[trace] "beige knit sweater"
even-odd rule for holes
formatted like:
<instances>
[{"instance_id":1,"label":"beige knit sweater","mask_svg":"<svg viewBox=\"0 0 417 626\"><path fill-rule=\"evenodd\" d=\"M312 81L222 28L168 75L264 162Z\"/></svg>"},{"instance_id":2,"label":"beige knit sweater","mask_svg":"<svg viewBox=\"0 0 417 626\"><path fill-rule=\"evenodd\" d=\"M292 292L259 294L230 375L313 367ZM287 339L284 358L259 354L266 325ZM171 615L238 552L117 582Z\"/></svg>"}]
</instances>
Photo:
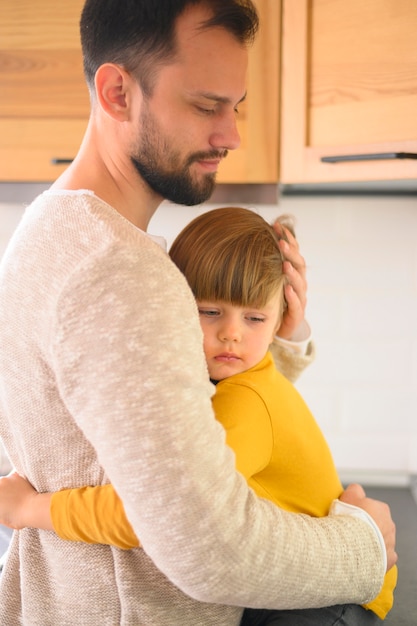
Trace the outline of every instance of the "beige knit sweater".
<instances>
[{"instance_id":1,"label":"beige knit sweater","mask_svg":"<svg viewBox=\"0 0 417 626\"><path fill-rule=\"evenodd\" d=\"M316 520L282 512L271 503L255 498L234 468L233 454L224 444L223 429L213 417L210 399L213 389L208 380L196 307L186 283L164 252L154 241L89 192L46 192L29 207L3 258L0 273L0 432L14 466L40 491L112 482L124 502L126 512L145 550L122 551L114 548L63 542L54 533L29 529L14 533L9 558L0 580L0 625L5 626L124 626L237 626L243 606L271 607L311 607L347 601L364 603L378 593L383 577L380 546L371 528L361 521L341 516Z\"/></svg>"}]
</instances>

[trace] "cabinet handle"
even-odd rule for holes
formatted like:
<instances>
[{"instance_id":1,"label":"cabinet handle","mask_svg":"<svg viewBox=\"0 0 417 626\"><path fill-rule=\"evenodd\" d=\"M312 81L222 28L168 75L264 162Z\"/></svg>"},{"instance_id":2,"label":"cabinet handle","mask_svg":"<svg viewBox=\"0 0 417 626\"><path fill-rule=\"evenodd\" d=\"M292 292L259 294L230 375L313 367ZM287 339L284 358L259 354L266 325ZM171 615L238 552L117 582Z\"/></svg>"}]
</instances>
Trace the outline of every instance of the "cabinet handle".
<instances>
[{"instance_id":1,"label":"cabinet handle","mask_svg":"<svg viewBox=\"0 0 417 626\"><path fill-rule=\"evenodd\" d=\"M72 163L73 159L71 158L52 158L51 160L51 164L56 165L68 164Z\"/></svg>"},{"instance_id":2,"label":"cabinet handle","mask_svg":"<svg viewBox=\"0 0 417 626\"><path fill-rule=\"evenodd\" d=\"M332 163L360 161L382 160L399 159L417 159L417 153L399 152L387 152L385 153L377 153L363 154L349 155L327 156L322 157L321 162Z\"/></svg>"}]
</instances>

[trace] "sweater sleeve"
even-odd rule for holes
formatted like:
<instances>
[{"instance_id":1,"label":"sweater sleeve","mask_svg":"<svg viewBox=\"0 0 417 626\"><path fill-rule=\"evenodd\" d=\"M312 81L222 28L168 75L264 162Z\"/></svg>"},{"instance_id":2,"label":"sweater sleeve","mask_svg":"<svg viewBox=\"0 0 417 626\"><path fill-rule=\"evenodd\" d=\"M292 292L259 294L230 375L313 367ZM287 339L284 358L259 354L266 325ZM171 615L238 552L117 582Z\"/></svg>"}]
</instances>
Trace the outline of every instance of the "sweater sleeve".
<instances>
[{"instance_id":1,"label":"sweater sleeve","mask_svg":"<svg viewBox=\"0 0 417 626\"><path fill-rule=\"evenodd\" d=\"M57 492L52 495L50 510L51 518L55 532L64 540L79 541L92 544L107 544L123 549L131 549L140 545L131 525L126 516L123 504L111 484L93 487L83 487L76 489L68 489Z\"/></svg>"},{"instance_id":2,"label":"sweater sleeve","mask_svg":"<svg viewBox=\"0 0 417 626\"><path fill-rule=\"evenodd\" d=\"M308 345L307 350L305 354L301 354L293 352L277 341L275 341L270 345L270 350L273 356L276 368L289 380L294 383L297 380L304 369L314 361L315 355L315 344L311 341Z\"/></svg>"}]
</instances>

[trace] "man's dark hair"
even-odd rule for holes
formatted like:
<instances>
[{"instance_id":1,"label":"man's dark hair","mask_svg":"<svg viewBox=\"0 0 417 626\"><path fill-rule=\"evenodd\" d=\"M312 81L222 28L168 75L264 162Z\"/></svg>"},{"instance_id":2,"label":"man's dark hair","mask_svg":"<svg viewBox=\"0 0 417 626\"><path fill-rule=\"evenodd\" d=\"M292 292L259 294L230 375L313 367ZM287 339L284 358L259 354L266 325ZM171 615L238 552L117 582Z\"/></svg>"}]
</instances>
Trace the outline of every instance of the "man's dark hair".
<instances>
[{"instance_id":1,"label":"man's dark hair","mask_svg":"<svg viewBox=\"0 0 417 626\"><path fill-rule=\"evenodd\" d=\"M145 94L150 95L158 67L173 61L176 51L175 22L186 8L193 5L206 5L211 13L211 17L201 24L201 29L220 27L228 31L242 44L251 44L258 29L258 16L252 0L86 0L81 16L80 27L85 76L90 89L93 89L95 73L100 65L107 62L119 64L136 76Z\"/></svg>"}]
</instances>

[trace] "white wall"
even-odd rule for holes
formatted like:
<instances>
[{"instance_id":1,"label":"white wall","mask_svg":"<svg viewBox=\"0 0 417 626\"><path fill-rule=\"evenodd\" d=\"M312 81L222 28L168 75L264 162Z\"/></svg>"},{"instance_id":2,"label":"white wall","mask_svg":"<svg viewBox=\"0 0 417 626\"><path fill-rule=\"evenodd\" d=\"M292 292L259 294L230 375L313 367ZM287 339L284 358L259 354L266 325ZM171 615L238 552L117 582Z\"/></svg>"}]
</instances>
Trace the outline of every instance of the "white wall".
<instances>
[{"instance_id":1,"label":"white wall","mask_svg":"<svg viewBox=\"0 0 417 626\"><path fill-rule=\"evenodd\" d=\"M333 196L311 197L288 196L281 199L278 206L264 205L255 207L269 222L281 211L295 215L298 238L308 266L309 295L307 316L312 327L317 348L317 361L303 374L298 386L321 426L329 442L342 477L370 483L405 484L409 475L417 473L417 197L395 196L375 197ZM169 244L181 228L198 213L212 207L189 208L163 204L150 224L150 232L166 236ZM22 205L7 202L0 205L0 255L22 212Z\"/></svg>"}]
</instances>

